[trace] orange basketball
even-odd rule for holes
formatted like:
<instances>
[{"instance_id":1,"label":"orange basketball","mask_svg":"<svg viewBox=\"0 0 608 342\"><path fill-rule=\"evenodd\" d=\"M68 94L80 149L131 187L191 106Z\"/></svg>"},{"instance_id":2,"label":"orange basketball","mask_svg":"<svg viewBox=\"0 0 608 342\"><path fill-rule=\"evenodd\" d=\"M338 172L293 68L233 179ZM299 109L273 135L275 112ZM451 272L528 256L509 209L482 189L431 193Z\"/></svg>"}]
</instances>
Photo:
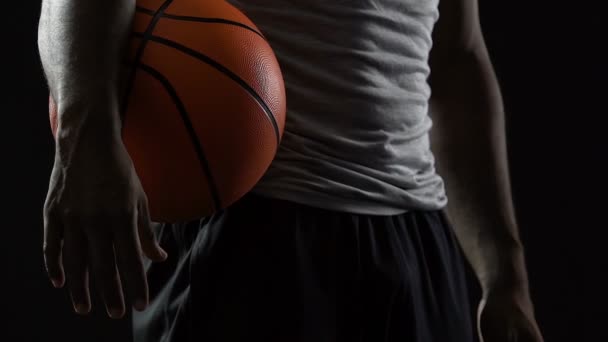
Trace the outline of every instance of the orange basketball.
<instances>
[{"instance_id":1,"label":"orange basketball","mask_svg":"<svg viewBox=\"0 0 608 342\"><path fill-rule=\"evenodd\" d=\"M152 219L161 222L180 222L198 218L230 205L252 189L267 169L275 155L283 133L286 110L285 90L282 75L274 53L261 32L243 13L224 1L174 0L138 0L129 55L123 109L123 139L148 198ZM52 98L50 103L52 133L56 130L56 114Z\"/></svg>"}]
</instances>

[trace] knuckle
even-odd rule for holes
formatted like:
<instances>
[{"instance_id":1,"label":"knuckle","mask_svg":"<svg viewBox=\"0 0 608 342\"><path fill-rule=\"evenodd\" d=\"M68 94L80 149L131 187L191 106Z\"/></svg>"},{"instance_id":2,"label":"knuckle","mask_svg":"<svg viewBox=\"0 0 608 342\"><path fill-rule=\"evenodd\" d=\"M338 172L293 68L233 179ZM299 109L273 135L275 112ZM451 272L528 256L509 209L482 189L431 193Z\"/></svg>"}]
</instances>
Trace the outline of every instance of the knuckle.
<instances>
[{"instance_id":1,"label":"knuckle","mask_svg":"<svg viewBox=\"0 0 608 342\"><path fill-rule=\"evenodd\" d=\"M134 210L127 208L99 209L91 210L83 209L66 208L62 210L62 216L65 220L73 222L75 221L80 222L91 222L95 223L99 222L116 221L131 221L134 216Z\"/></svg>"}]
</instances>

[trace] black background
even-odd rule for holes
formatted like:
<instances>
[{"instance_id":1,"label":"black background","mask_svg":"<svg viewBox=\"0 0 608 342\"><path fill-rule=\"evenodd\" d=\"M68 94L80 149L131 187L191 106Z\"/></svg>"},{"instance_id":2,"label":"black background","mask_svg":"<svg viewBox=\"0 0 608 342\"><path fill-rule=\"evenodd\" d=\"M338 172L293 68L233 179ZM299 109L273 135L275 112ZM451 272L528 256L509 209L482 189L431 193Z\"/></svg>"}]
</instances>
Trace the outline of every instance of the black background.
<instances>
[{"instance_id":1,"label":"black background","mask_svg":"<svg viewBox=\"0 0 608 342\"><path fill-rule=\"evenodd\" d=\"M603 232L608 226L605 219L607 186L606 173L606 132L602 121L608 113L603 102L606 96L606 56L600 46L606 31L598 5L562 5L554 1L552 7L520 6L521 2L481 2L481 18L488 46L502 89L508 116L508 136L513 189L523 242L526 246L532 293L536 306L538 320L548 342L608 341L608 295L608 283L603 276L608 269L607 244ZM1 302L0 341L129 341L128 320L110 321L97 306L90 318L81 318L72 313L67 292L52 289L44 273L41 251L42 231L42 208L52 164L53 148L47 117L47 93L37 53L36 36L39 1L12 1L3 18L8 27L2 52L4 69L3 73L2 150L2 234L0 240Z\"/></svg>"}]
</instances>

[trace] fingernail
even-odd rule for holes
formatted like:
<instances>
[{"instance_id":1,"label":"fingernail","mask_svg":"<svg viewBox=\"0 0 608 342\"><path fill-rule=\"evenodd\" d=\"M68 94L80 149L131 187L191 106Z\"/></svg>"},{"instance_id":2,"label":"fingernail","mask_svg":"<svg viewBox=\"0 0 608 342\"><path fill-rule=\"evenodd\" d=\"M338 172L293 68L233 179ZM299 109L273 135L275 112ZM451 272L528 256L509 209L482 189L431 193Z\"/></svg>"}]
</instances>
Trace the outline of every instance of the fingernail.
<instances>
[{"instance_id":1,"label":"fingernail","mask_svg":"<svg viewBox=\"0 0 608 342\"><path fill-rule=\"evenodd\" d=\"M119 309L113 308L114 309L110 309L108 313L110 317L115 319L117 318L121 318L123 314L123 311Z\"/></svg>"},{"instance_id":2,"label":"fingernail","mask_svg":"<svg viewBox=\"0 0 608 342\"><path fill-rule=\"evenodd\" d=\"M80 303L75 305L75 311L79 314L87 314L89 310L88 311L88 307L84 304Z\"/></svg>"},{"instance_id":3,"label":"fingernail","mask_svg":"<svg viewBox=\"0 0 608 342\"><path fill-rule=\"evenodd\" d=\"M161 255L163 259L163 260L167 258L168 256L168 254L163 250L161 250Z\"/></svg>"},{"instance_id":4,"label":"fingernail","mask_svg":"<svg viewBox=\"0 0 608 342\"><path fill-rule=\"evenodd\" d=\"M134 305L135 309L139 311L143 311L146 307L146 301L142 299L137 299Z\"/></svg>"},{"instance_id":5,"label":"fingernail","mask_svg":"<svg viewBox=\"0 0 608 342\"><path fill-rule=\"evenodd\" d=\"M56 279L51 279L51 281L54 287L56 288L60 288L62 286L61 281L60 281Z\"/></svg>"}]
</instances>

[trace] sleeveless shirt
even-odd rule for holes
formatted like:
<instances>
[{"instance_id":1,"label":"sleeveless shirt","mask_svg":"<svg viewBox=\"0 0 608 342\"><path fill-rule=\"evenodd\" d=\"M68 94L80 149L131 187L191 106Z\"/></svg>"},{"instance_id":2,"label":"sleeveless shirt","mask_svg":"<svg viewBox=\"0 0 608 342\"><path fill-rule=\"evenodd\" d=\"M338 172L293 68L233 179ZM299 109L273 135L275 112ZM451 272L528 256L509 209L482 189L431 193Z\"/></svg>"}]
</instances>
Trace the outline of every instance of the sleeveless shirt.
<instances>
[{"instance_id":1,"label":"sleeveless shirt","mask_svg":"<svg viewBox=\"0 0 608 342\"><path fill-rule=\"evenodd\" d=\"M448 203L443 180L436 171L429 136L432 125L428 102L431 92L427 79L430 73L428 59L432 44L432 30L439 16L437 0L228 0L255 23L265 36L276 54L285 82L287 101L287 114L283 138L273 162L253 191L259 195L292 201L312 206L354 213L376 215L395 215L411 210L433 210L442 208Z\"/></svg>"}]
</instances>

